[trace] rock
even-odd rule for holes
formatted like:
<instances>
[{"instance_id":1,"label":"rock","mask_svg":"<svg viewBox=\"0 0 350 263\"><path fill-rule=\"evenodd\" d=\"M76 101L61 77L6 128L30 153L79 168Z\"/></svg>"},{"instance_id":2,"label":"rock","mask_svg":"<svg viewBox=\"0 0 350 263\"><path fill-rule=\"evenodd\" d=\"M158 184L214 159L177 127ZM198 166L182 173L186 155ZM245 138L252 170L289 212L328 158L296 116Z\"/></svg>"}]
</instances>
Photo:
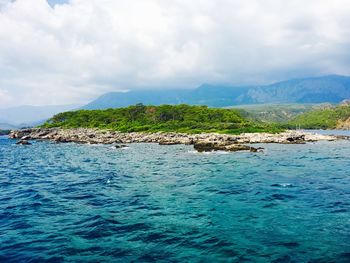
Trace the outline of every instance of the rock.
<instances>
[{"instance_id":1,"label":"rock","mask_svg":"<svg viewBox=\"0 0 350 263\"><path fill-rule=\"evenodd\" d=\"M233 152L238 151L245 151L258 152L258 149L253 147L239 144L235 144L219 143L216 141L198 141L194 143L194 149L198 151L199 152L221 151L229 151Z\"/></svg>"},{"instance_id":2,"label":"rock","mask_svg":"<svg viewBox=\"0 0 350 263\"><path fill-rule=\"evenodd\" d=\"M345 130L350 130L350 118L349 118L345 120L338 120L336 125L336 129Z\"/></svg>"},{"instance_id":3,"label":"rock","mask_svg":"<svg viewBox=\"0 0 350 263\"><path fill-rule=\"evenodd\" d=\"M262 147L255 148L259 151L257 152L263 152L264 150L264 148L263 147Z\"/></svg>"},{"instance_id":4,"label":"rock","mask_svg":"<svg viewBox=\"0 0 350 263\"><path fill-rule=\"evenodd\" d=\"M343 99L345 100L341 101L340 106L341 106L345 107L350 106L350 99Z\"/></svg>"},{"instance_id":5,"label":"rock","mask_svg":"<svg viewBox=\"0 0 350 263\"><path fill-rule=\"evenodd\" d=\"M263 152L264 148L260 147L256 148L252 147L250 147L250 152Z\"/></svg>"},{"instance_id":6,"label":"rock","mask_svg":"<svg viewBox=\"0 0 350 263\"><path fill-rule=\"evenodd\" d=\"M254 148L249 146L237 144L234 144L227 146L224 148L228 151L234 151L232 152L239 151L245 151L258 152L256 151L258 150L254 151L256 149Z\"/></svg>"},{"instance_id":7,"label":"rock","mask_svg":"<svg viewBox=\"0 0 350 263\"><path fill-rule=\"evenodd\" d=\"M208 152L213 151L224 150L225 148L225 146L220 145L216 142L208 141L196 141L194 144L194 149L198 151L199 152Z\"/></svg>"},{"instance_id":8,"label":"rock","mask_svg":"<svg viewBox=\"0 0 350 263\"><path fill-rule=\"evenodd\" d=\"M121 148L125 148L129 146L122 144L118 144L114 146L116 147L114 148L120 149Z\"/></svg>"},{"instance_id":9,"label":"rock","mask_svg":"<svg viewBox=\"0 0 350 263\"><path fill-rule=\"evenodd\" d=\"M229 145L225 147L227 151L242 151L259 152L263 152L261 151L265 148L260 147L256 148L251 146L242 145L238 144L231 144L233 145Z\"/></svg>"},{"instance_id":10,"label":"rock","mask_svg":"<svg viewBox=\"0 0 350 263\"><path fill-rule=\"evenodd\" d=\"M342 135L337 135L336 138L340 140L350 140L350 136Z\"/></svg>"},{"instance_id":11,"label":"rock","mask_svg":"<svg viewBox=\"0 0 350 263\"><path fill-rule=\"evenodd\" d=\"M125 133L108 130L91 129L83 128L72 129L50 128L34 128L12 131L8 137L15 139L38 140L50 140L58 143L71 142L86 144L111 144L116 143L120 144L131 143L158 143L161 145L167 145L182 144L193 145L199 151L210 151L214 150L231 151L237 151L246 150L256 152L262 149L245 146L245 144L260 143L282 143L290 144L311 142L323 140L332 140L341 139L340 137L316 134L298 131L288 131L276 134L262 133L246 133L238 135L219 134L213 133L191 134L187 134L171 132L171 133L160 132L154 133L139 132Z\"/></svg>"},{"instance_id":12,"label":"rock","mask_svg":"<svg viewBox=\"0 0 350 263\"><path fill-rule=\"evenodd\" d=\"M305 135L302 135L298 136L294 136L286 138L286 142L283 143L287 144L289 143L294 144L303 144L307 143L305 141Z\"/></svg>"},{"instance_id":13,"label":"rock","mask_svg":"<svg viewBox=\"0 0 350 263\"><path fill-rule=\"evenodd\" d=\"M18 145L32 145L29 141L25 140L20 140L15 143Z\"/></svg>"},{"instance_id":14,"label":"rock","mask_svg":"<svg viewBox=\"0 0 350 263\"><path fill-rule=\"evenodd\" d=\"M61 136L59 136L55 138L54 141L58 143L67 143L70 141L65 138Z\"/></svg>"}]
</instances>

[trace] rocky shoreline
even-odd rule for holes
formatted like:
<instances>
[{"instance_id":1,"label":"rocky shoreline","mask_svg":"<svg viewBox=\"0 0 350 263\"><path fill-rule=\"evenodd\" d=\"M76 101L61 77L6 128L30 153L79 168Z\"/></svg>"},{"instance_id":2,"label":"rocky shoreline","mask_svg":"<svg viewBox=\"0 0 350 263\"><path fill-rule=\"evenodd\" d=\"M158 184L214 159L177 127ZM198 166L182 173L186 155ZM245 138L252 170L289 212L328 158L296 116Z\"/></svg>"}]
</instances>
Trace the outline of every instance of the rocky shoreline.
<instances>
[{"instance_id":1,"label":"rocky shoreline","mask_svg":"<svg viewBox=\"0 0 350 263\"><path fill-rule=\"evenodd\" d=\"M246 151L257 152L263 148L255 148L244 144L263 143L298 144L303 144L309 142L314 142L323 140L330 141L341 139L349 139L349 137L343 136L333 136L310 133L298 131L288 131L276 134L264 133L248 133L237 135L232 135L211 133L195 134L173 133L175 132L167 133L162 132L152 133L138 132L128 133L124 133L108 130L80 128L76 129L46 128L30 128L32 129L14 130L9 134L9 138L18 140L17 144L29 145L28 140L48 140L60 143L66 143L71 142L85 144L115 144L118 149L121 144L138 143L157 143L161 145L171 145L180 144L193 145L196 150L200 152L211 151Z\"/></svg>"}]
</instances>

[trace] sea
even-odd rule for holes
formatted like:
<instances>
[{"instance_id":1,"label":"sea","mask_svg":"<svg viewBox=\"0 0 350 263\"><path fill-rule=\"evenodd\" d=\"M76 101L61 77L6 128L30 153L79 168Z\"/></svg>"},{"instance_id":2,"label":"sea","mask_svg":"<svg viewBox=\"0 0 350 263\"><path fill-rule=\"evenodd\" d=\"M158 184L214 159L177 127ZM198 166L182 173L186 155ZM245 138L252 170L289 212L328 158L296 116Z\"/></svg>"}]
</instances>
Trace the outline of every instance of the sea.
<instances>
[{"instance_id":1,"label":"sea","mask_svg":"<svg viewBox=\"0 0 350 263\"><path fill-rule=\"evenodd\" d=\"M235 152L196 153L191 146L180 145L162 146L155 144L131 144L128 148L117 149L111 145L56 144L51 142L32 141L31 146L15 145L15 141L2 136L0 140L0 262L326 262L350 262L350 141L317 142L300 145L259 144L266 149L261 153Z\"/></svg>"}]
</instances>

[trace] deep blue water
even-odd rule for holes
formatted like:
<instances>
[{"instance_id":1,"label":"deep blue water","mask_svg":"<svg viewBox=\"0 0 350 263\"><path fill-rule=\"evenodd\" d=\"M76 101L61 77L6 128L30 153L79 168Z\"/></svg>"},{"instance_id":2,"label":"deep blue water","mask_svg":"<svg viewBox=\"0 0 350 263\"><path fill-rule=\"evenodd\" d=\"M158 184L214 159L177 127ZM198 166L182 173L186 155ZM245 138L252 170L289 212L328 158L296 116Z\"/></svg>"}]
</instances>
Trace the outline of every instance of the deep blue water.
<instances>
[{"instance_id":1,"label":"deep blue water","mask_svg":"<svg viewBox=\"0 0 350 263\"><path fill-rule=\"evenodd\" d=\"M69 144L55 144L48 142L35 142L30 146L14 145L14 141L1 137L0 142L0 262L34 262L41 261L62 262L141 262L350 262L350 141L323 142L300 145L263 145L266 149L264 153L201 154L193 152L191 145L159 146L155 144L134 144L126 149L115 149L110 146L96 146Z\"/></svg>"}]
</instances>

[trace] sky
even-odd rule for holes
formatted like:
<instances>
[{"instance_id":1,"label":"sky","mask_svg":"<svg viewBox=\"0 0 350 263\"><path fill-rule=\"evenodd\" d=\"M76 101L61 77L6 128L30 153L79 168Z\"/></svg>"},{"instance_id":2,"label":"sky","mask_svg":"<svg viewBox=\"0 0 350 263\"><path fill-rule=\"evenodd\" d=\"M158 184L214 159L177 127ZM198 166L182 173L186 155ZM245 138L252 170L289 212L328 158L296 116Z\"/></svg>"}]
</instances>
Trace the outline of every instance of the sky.
<instances>
[{"instance_id":1,"label":"sky","mask_svg":"<svg viewBox=\"0 0 350 263\"><path fill-rule=\"evenodd\" d=\"M139 0L135 1L115 0L6 0L0 0L0 108L23 105L83 104L106 92L139 89L149 89L194 88L204 83L240 85L264 84L286 79L331 74L350 75L350 0L190 0Z\"/></svg>"}]
</instances>

